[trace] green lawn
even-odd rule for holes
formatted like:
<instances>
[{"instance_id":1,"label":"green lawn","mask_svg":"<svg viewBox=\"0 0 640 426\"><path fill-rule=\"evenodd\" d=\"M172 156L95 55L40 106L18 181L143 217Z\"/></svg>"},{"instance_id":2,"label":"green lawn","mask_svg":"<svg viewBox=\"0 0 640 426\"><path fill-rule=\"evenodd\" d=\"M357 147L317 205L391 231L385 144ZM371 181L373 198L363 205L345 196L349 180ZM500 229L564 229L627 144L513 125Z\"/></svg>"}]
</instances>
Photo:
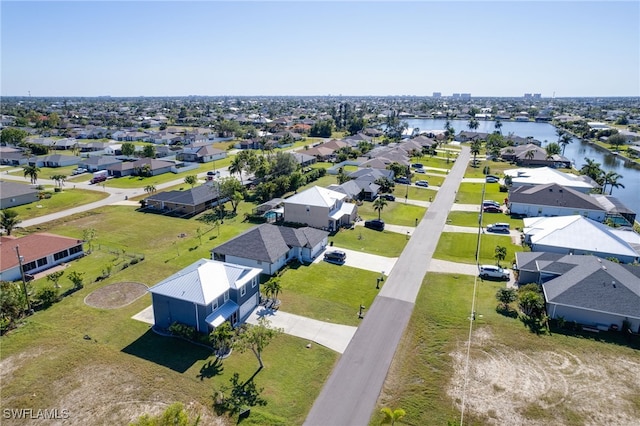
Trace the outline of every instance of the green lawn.
<instances>
[{"instance_id":1,"label":"green lawn","mask_svg":"<svg viewBox=\"0 0 640 426\"><path fill-rule=\"evenodd\" d=\"M459 226L476 227L478 224L478 217L479 213L458 211L451 211L447 218L447 224L452 225ZM510 215L495 213L483 213L483 226L497 222L510 224L512 229L518 228L522 229L523 225L523 219L512 219Z\"/></svg>"},{"instance_id":2,"label":"green lawn","mask_svg":"<svg viewBox=\"0 0 640 426\"><path fill-rule=\"evenodd\" d=\"M399 423L410 425L440 425L460 423L460 413L456 406L460 400L454 402L447 392L454 375L453 352L464 353L469 331L469 315L471 311L474 277L429 273L425 277L411 318L399 346L369 424L373 426L380 423L380 407L403 408L407 414ZM485 338L471 350L471 369L475 368L475 358L481 361L489 359L508 369L505 374L518 374L519 368L527 369L525 364L510 365L510 359L516 357L528 360L545 359L554 354L566 354L568 362L555 372L551 380L567 379L564 385L570 393L575 385L582 387L581 380L588 380L588 373L581 372L583 367L600 369L581 358L587 354L594 355L604 362L618 362L622 359L635 365L640 361L640 352L622 344L610 343L588 336L576 336L559 332L540 335L532 334L519 320L496 313L495 293L504 283L484 281L478 286L475 309L478 314L473 329ZM539 424L541 419L558 424L577 425L589 423L585 414L577 412L569 398L553 399L553 410L547 411L534 410L535 402L529 403L532 409L519 413L531 422L522 424ZM631 394L623 397L629 400L626 411L636 418L640 413L639 384L629 384ZM493 378L488 376L486 388L488 401L510 398L510 389L501 389L497 383L492 387ZM492 417L490 409L487 418L468 411L464 412L465 425L504 424ZM555 366L553 359L549 363L553 370Z\"/></svg>"},{"instance_id":3,"label":"green lawn","mask_svg":"<svg viewBox=\"0 0 640 426\"><path fill-rule=\"evenodd\" d=\"M456 202L462 204L480 204L483 198L482 197L483 185L485 190L484 195L484 200L493 200L501 203L507 196L507 192L499 192L499 184L490 184L478 183L467 183L465 182L460 184L456 197Z\"/></svg>"},{"instance_id":4,"label":"green lawn","mask_svg":"<svg viewBox=\"0 0 640 426\"><path fill-rule=\"evenodd\" d=\"M65 210L77 206L94 202L108 197L108 194L104 192L93 191L71 188L68 183L62 192L54 192L52 187L46 187L46 191L51 193L51 198L45 198L26 205L18 206L12 209L18 213L20 220L26 220Z\"/></svg>"},{"instance_id":5,"label":"green lawn","mask_svg":"<svg viewBox=\"0 0 640 426\"><path fill-rule=\"evenodd\" d=\"M426 211L426 208L417 206L410 204L405 204L403 199L396 198L396 201L388 201L381 213L381 217L386 223L405 226L415 226L415 220L421 221ZM373 209L373 202L363 202L363 205L358 207L358 214L365 220L378 218L378 212Z\"/></svg>"},{"instance_id":6,"label":"green lawn","mask_svg":"<svg viewBox=\"0 0 640 426\"><path fill-rule=\"evenodd\" d=\"M379 255L387 257L398 257L403 250L407 242L406 236L401 234L388 231L380 232L359 226L352 229L342 229L333 236L329 236L329 240L334 242L336 246L342 247L367 253Z\"/></svg>"},{"instance_id":7,"label":"green lawn","mask_svg":"<svg viewBox=\"0 0 640 426\"><path fill-rule=\"evenodd\" d=\"M424 201L431 201L437 195L437 191L432 189L401 184L396 183L393 192L396 198L396 203L404 203L406 197L408 194L408 199Z\"/></svg>"},{"instance_id":8,"label":"green lawn","mask_svg":"<svg viewBox=\"0 0 640 426\"><path fill-rule=\"evenodd\" d=\"M450 233L446 232L441 235L433 258L456 262L472 264L475 263L475 256L477 244L477 235L473 234L459 233ZM497 245L503 246L507 248L507 255L501 264L511 264L516 251L523 251L522 246L513 244L509 236L505 236L490 234L481 234L479 264L495 264L494 252Z\"/></svg>"},{"instance_id":9,"label":"green lawn","mask_svg":"<svg viewBox=\"0 0 640 426\"><path fill-rule=\"evenodd\" d=\"M379 290L376 290L376 278L381 275L377 272L373 272L342 265L322 262L308 266L300 266L294 269L288 269L282 276L283 291L279 297L282 301L281 309L288 312L323 321L348 325L357 326L360 321L357 315L360 304L370 306Z\"/></svg>"},{"instance_id":10,"label":"green lawn","mask_svg":"<svg viewBox=\"0 0 640 426\"><path fill-rule=\"evenodd\" d=\"M489 174L491 174L502 177L504 174L504 170L512 169L518 167L513 164L503 161L494 161L488 160L484 161L480 161L479 166L474 168L471 161L466 169L464 177L469 178L485 178L484 167L487 166L489 167Z\"/></svg>"}]
</instances>

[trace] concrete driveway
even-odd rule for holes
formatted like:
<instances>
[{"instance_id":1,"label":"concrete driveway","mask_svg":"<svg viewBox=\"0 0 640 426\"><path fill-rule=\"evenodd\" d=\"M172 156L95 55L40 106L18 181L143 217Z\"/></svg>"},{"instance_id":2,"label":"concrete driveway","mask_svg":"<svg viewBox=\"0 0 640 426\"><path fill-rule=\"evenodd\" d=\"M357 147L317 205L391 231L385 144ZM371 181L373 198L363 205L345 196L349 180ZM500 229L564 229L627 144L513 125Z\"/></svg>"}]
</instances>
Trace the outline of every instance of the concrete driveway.
<instances>
[{"instance_id":1,"label":"concrete driveway","mask_svg":"<svg viewBox=\"0 0 640 426\"><path fill-rule=\"evenodd\" d=\"M343 248L336 246L331 247L329 245L325 251L339 250L346 253L346 260L344 265L357 268L376 272L380 272L384 271L385 275L389 274L397 262L398 258L393 258L381 256ZM315 263L324 262L322 253L312 262ZM340 267L340 264L335 266Z\"/></svg>"},{"instance_id":2,"label":"concrete driveway","mask_svg":"<svg viewBox=\"0 0 640 426\"><path fill-rule=\"evenodd\" d=\"M282 328L284 333L305 339L319 344L342 354L351 340L357 328L353 326L349 326L325 322L308 318L278 310L268 309L262 306L257 306L246 321L251 324L257 324L260 317L264 317L268 319L272 327Z\"/></svg>"}]
</instances>

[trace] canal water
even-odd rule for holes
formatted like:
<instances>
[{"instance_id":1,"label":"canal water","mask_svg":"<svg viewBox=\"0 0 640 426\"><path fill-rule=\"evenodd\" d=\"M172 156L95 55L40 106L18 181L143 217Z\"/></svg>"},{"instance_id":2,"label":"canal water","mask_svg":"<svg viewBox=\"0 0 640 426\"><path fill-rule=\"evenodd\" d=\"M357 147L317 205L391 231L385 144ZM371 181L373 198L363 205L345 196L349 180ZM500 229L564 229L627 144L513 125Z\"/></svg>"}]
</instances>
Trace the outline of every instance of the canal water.
<instances>
[{"instance_id":1,"label":"canal water","mask_svg":"<svg viewBox=\"0 0 640 426\"><path fill-rule=\"evenodd\" d=\"M575 168L580 169L585 163L585 157L595 160L605 172L614 171L623 177L618 181L626 187L615 188L612 194L640 216L640 167L627 164L624 159L598 148L594 145L582 141L574 137L571 143L566 146L564 155L573 162ZM510 133L522 137L530 136L542 142L543 148L546 144L559 141L555 127L548 123L524 122L502 121L501 133L505 136ZM410 128L418 128L422 131L427 130L444 130L446 120L442 119L404 119ZM489 120L485 121L481 120L478 128L474 131L490 133L495 132L495 121ZM457 135L461 131L469 131L468 120L449 120Z\"/></svg>"}]
</instances>

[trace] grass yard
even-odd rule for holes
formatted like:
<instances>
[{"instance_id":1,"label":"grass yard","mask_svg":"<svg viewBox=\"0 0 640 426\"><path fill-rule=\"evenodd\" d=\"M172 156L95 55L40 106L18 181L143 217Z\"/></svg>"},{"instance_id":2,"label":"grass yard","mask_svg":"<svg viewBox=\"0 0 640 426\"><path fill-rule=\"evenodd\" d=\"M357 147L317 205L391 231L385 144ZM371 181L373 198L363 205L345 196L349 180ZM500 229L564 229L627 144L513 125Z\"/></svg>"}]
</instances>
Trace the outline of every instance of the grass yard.
<instances>
[{"instance_id":1,"label":"grass yard","mask_svg":"<svg viewBox=\"0 0 640 426\"><path fill-rule=\"evenodd\" d=\"M474 264L477 244L477 235L462 233L445 232L441 234L435 253L433 257L437 259L470 264ZM522 246L512 244L511 237L491 234L481 234L479 264L495 264L494 252L497 245L503 246L507 248L507 255L502 264L511 264L516 251L523 251Z\"/></svg>"},{"instance_id":2,"label":"grass yard","mask_svg":"<svg viewBox=\"0 0 640 426\"><path fill-rule=\"evenodd\" d=\"M46 189L51 192L51 198L38 200L32 203L11 208L18 213L20 220L26 220L65 210L73 207L98 201L105 198L109 195L105 192L92 191L73 188L69 188L69 183L64 187L62 192L53 192L53 187Z\"/></svg>"},{"instance_id":3,"label":"grass yard","mask_svg":"<svg viewBox=\"0 0 640 426\"><path fill-rule=\"evenodd\" d=\"M406 236L402 234L385 231L380 232L359 226L354 229L341 229L334 235L329 237L329 240L334 242L336 246L382 256L389 257L398 257L404 249L407 242Z\"/></svg>"},{"instance_id":4,"label":"grass yard","mask_svg":"<svg viewBox=\"0 0 640 426\"><path fill-rule=\"evenodd\" d=\"M360 304L370 306L379 291L375 289L376 279L381 275L377 272L373 272L342 265L320 262L320 263L288 269L282 276L281 282L283 290L279 297L282 301L281 309L287 312L328 322L356 326L361 322L357 315Z\"/></svg>"},{"instance_id":5,"label":"grass yard","mask_svg":"<svg viewBox=\"0 0 640 426\"><path fill-rule=\"evenodd\" d=\"M456 203L465 204L475 204L480 205L482 199L482 190L485 183L470 183L464 182L460 184L456 197ZM501 203L507 196L507 192L499 192L499 184L487 184L485 187L484 199L486 200L490 199Z\"/></svg>"},{"instance_id":6,"label":"grass yard","mask_svg":"<svg viewBox=\"0 0 640 426\"><path fill-rule=\"evenodd\" d=\"M550 334L534 335L519 320L496 313L495 292L504 284L484 281L478 287L475 309L477 313L471 345L469 373L465 375L465 364L473 290L473 277L428 273L425 278L406 331L401 341L370 422L371 426L380 424L380 407L403 408L407 414L399 423L411 425L459 424L463 385L467 379L464 423L470 425L499 424L535 424L552 423L568 425L601 424L634 424L640 416L640 373L637 368L640 363L640 352L623 344L605 342L591 336L571 335L554 331ZM612 398L601 398L600 395L616 395Z\"/></svg>"},{"instance_id":7,"label":"grass yard","mask_svg":"<svg viewBox=\"0 0 640 426\"><path fill-rule=\"evenodd\" d=\"M457 226L477 227L478 223L478 213L474 212L451 211L447 218L447 224ZM495 213L483 213L482 218L483 228L490 224L498 222L503 223L509 223L512 230L518 228L522 229L523 225L523 219L512 219L510 215Z\"/></svg>"},{"instance_id":8,"label":"grass yard","mask_svg":"<svg viewBox=\"0 0 640 426\"><path fill-rule=\"evenodd\" d=\"M415 219L421 220L426 212L426 208L409 204L405 204L402 199L396 198L396 201L388 201L381 213L381 217L386 223L405 226L415 226ZM362 206L358 206L358 214L365 220L378 218L378 212L375 211L373 207L373 202L364 202Z\"/></svg>"},{"instance_id":9,"label":"grass yard","mask_svg":"<svg viewBox=\"0 0 640 426\"><path fill-rule=\"evenodd\" d=\"M502 161L496 161L487 160L483 161L480 161L478 167L473 167L471 161L466 169L464 177L469 178L484 178L486 175L483 173L485 165L489 167L489 174L495 175L501 177L504 175L504 171L509 169L518 168L513 164L508 162Z\"/></svg>"},{"instance_id":10,"label":"grass yard","mask_svg":"<svg viewBox=\"0 0 640 426\"><path fill-rule=\"evenodd\" d=\"M437 195L437 191L432 189L420 187L413 186L409 186L407 190L407 185L401 184L396 183L393 193L396 198L396 203L404 203L406 195L408 199L424 201L431 201Z\"/></svg>"}]
</instances>

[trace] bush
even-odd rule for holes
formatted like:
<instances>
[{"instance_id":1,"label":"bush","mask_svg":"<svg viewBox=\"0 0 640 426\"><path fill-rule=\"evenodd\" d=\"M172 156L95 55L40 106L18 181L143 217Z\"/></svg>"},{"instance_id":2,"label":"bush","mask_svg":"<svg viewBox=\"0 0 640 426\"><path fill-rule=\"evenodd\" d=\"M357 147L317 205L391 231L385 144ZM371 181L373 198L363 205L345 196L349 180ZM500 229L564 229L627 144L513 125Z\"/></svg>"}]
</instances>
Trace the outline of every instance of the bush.
<instances>
[{"instance_id":1,"label":"bush","mask_svg":"<svg viewBox=\"0 0 640 426\"><path fill-rule=\"evenodd\" d=\"M182 323L174 322L169 328L169 330L173 335L191 340L194 340L197 336L197 332L195 328Z\"/></svg>"},{"instance_id":2,"label":"bush","mask_svg":"<svg viewBox=\"0 0 640 426\"><path fill-rule=\"evenodd\" d=\"M37 301L41 304L43 308L47 308L54 303L58 301L58 293L57 289L52 286L48 286L41 289L37 292L35 297Z\"/></svg>"}]
</instances>

